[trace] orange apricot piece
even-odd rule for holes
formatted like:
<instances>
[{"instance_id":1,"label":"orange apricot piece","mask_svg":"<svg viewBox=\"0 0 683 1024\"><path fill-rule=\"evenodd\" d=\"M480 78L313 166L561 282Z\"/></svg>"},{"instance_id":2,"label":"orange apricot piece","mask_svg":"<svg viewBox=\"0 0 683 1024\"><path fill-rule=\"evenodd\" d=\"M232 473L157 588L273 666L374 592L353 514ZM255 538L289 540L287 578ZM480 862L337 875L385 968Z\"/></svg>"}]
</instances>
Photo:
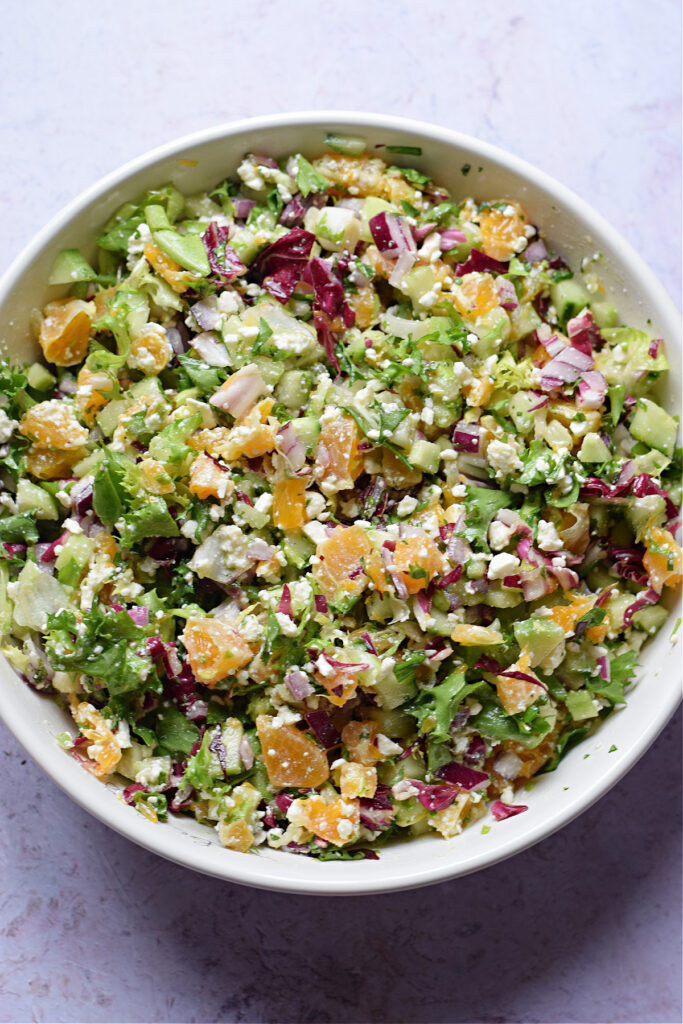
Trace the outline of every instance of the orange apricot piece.
<instances>
[{"instance_id":1,"label":"orange apricot piece","mask_svg":"<svg viewBox=\"0 0 683 1024\"><path fill-rule=\"evenodd\" d=\"M314 788L323 784L329 778L329 768L326 753L310 738L290 723L275 724L275 718L267 715L259 715L256 720L257 735L261 746L261 755L267 771L269 781L274 788L294 787L301 788Z\"/></svg>"},{"instance_id":2,"label":"orange apricot piece","mask_svg":"<svg viewBox=\"0 0 683 1024\"><path fill-rule=\"evenodd\" d=\"M181 638L186 648L191 668L197 680L206 685L211 686L235 672L253 658L253 652L236 629L215 618L190 617L187 621Z\"/></svg>"}]
</instances>

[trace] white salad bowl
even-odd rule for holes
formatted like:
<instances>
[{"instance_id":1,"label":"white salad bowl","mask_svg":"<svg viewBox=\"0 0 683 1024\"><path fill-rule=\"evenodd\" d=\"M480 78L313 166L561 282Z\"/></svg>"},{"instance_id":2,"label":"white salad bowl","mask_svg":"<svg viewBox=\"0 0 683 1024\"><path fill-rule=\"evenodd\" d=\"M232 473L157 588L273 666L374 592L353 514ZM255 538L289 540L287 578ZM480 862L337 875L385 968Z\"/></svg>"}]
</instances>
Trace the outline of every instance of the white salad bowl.
<instances>
[{"instance_id":1,"label":"white salad bowl","mask_svg":"<svg viewBox=\"0 0 683 1024\"><path fill-rule=\"evenodd\" d=\"M638 254L579 197L531 165L488 144L445 128L400 118L359 113L313 112L262 117L212 128L165 145L131 161L84 192L46 226L15 261L0 282L0 340L11 357L22 360L38 355L28 327L30 311L61 293L45 285L55 257L62 247L79 247L88 258L98 229L121 204L150 187L173 181L184 194L205 189L234 172L247 151L280 157L299 150L309 157L323 151L326 132L365 136L369 151L380 145L422 147L422 156L391 156L392 162L419 167L457 195L518 198L553 248L577 271L583 258L603 253L598 269L608 296L618 308L622 321L665 339L672 368L662 400L675 412L680 391L681 318L668 295ZM173 861L218 878L268 889L315 894L357 894L405 889L447 880L491 865L525 849L564 826L610 789L636 762L665 726L680 699L680 650L675 625L678 613L674 608L670 619L642 652L638 683L629 693L627 706L613 713L593 737L571 750L555 772L539 777L523 798L529 812L491 825L483 834L480 823L448 841L434 835L386 847L378 860L325 862L264 848L252 855L222 848L214 831L189 818L171 817L167 823L153 824L122 801L119 786L98 781L58 746L55 736L73 723L51 698L34 693L0 658L0 714L19 741L47 774L85 809L129 839Z\"/></svg>"}]
</instances>

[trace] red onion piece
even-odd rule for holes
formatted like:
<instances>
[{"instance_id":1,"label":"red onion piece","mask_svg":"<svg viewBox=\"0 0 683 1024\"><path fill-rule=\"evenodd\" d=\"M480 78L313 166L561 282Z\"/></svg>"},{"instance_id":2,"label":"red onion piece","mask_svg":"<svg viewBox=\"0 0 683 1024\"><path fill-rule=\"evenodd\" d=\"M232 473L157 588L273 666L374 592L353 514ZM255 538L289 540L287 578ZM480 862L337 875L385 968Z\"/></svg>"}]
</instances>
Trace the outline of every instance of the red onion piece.
<instances>
[{"instance_id":1,"label":"red onion piece","mask_svg":"<svg viewBox=\"0 0 683 1024\"><path fill-rule=\"evenodd\" d=\"M210 397L209 403L226 411L239 420L251 409L259 397L268 393L268 388L263 380L257 367L253 364L249 364L232 375L219 390Z\"/></svg>"},{"instance_id":2,"label":"red onion piece","mask_svg":"<svg viewBox=\"0 0 683 1024\"><path fill-rule=\"evenodd\" d=\"M517 295L513 283L504 277L499 277L496 281L496 290L497 290L501 307L507 310L513 310L517 308L518 304Z\"/></svg>"},{"instance_id":3,"label":"red onion piece","mask_svg":"<svg viewBox=\"0 0 683 1024\"><path fill-rule=\"evenodd\" d=\"M457 450L463 451L472 454L478 454L480 449L480 428L478 424L467 424L462 421L455 425L452 438L453 447Z\"/></svg>"},{"instance_id":4,"label":"red onion piece","mask_svg":"<svg viewBox=\"0 0 683 1024\"><path fill-rule=\"evenodd\" d=\"M458 246L467 242L467 238L466 233L459 229L452 228L443 230L440 234L440 247L443 252L449 251Z\"/></svg>"},{"instance_id":5,"label":"red onion piece","mask_svg":"<svg viewBox=\"0 0 683 1024\"><path fill-rule=\"evenodd\" d=\"M316 594L314 597L314 601L315 607L317 612L324 614L328 612L328 603L326 598L324 595Z\"/></svg>"},{"instance_id":6,"label":"red onion piece","mask_svg":"<svg viewBox=\"0 0 683 1024\"><path fill-rule=\"evenodd\" d=\"M246 556L254 561L269 561L275 553L276 549L261 539L256 539L247 547Z\"/></svg>"},{"instance_id":7,"label":"red onion piece","mask_svg":"<svg viewBox=\"0 0 683 1024\"><path fill-rule=\"evenodd\" d=\"M567 334L571 345L592 359L594 349L599 349L604 343L598 327L594 320L592 313L587 308L577 316L569 320L567 326Z\"/></svg>"},{"instance_id":8,"label":"red onion piece","mask_svg":"<svg viewBox=\"0 0 683 1024\"><path fill-rule=\"evenodd\" d=\"M410 227L405 218L384 211L370 219L369 226L375 245L382 254L390 257L399 255L401 251L416 252L416 247Z\"/></svg>"},{"instance_id":9,"label":"red onion piece","mask_svg":"<svg viewBox=\"0 0 683 1024\"><path fill-rule=\"evenodd\" d=\"M221 368L229 366L231 362L224 345L218 339L215 334L206 331L199 334L190 336L189 341L190 346L197 352L208 365ZM218 405L215 401L213 404Z\"/></svg>"},{"instance_id":10,"label":"red onion piece","mask_svg":"<svg viewBox=\"0 0 683 1024\"><path fill-rule=\"evenodd\" d=\"M313 693L314 689L305 673L298 669L294 669L286 673L284 677L284 681L288 688L294 700L302 701Z\"/></svg>"},{"instance_id":11,"label":"red onion piece","mask_svg":"<svg viewBox=\"0 0 683 1024\"><path fill-rule=\"evenodd\" d=\"M277 609L277 612L284 614L291 617L292 611L291 593L288 585L284 583L281 596Z\"/></svg>"},{"instance_id":12,"label":"red onion piece","mask_svg":"<svg viewBox=\"0 0 683 1024\"><path fill-rule=\"evenodd\" d=\"M212 306L204 300L200 300L190 307L190 312L202 331L212 331L220 327L222 320L222 316L218 309Z\"/></svg>"},{"instance_id":13,"label":"red onion piece","mask_svg":"<svg viewBox=\"0 0 683 1024\"><path fill-rule=\"evenodd\" d=\"M300 469L306 464L306 449L291 421L282 426L277 432L276 437L277 448L290 464L295 471Z\"/></svg>"},{"instance_id":14,"label":"red onion piece","mask_svg":"<svg viewBox=\"0 0 683 1024\"><path fill-rule=\"evenodd\" d=\"M527 246L527 248L520 254L519 258L525 262L531 264L538 263L548 258L548 253L545 244L541 239L537 238Z\"/></svg>"}]
</instances>

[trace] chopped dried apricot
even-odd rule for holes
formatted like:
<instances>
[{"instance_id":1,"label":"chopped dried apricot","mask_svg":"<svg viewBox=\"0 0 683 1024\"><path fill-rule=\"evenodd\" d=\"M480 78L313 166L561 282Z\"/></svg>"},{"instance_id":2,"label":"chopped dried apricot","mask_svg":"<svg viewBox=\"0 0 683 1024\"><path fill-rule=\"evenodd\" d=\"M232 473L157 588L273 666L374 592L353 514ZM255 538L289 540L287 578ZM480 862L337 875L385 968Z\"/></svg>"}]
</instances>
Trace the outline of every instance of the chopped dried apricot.
<instances>
[{"instance_id":1,"label":"chopped dried apricot","mask_svg":"<svg viewBox=\"0 0 683 1024\"><path fill-rule=\"evenodd\" d=\"M142 474L143 484L146 490L153 494L162 494L169 493L174 490L174 483L161 462L152 458L143 458L139 464L139 468Z\"/></svg>"},{"instance_id":2,"label":"chopped dried apricot","mask_svg":"<svg viewBox=\"0 0 683 1024\"><path fill-rule=\"evenodd\" d=\"M348 296L348 302L354 312L355 318L355 326L362 330L366 329L377 320L379 312L379 304L376 292L371 286L367 286Z\"/></svg>"},{"instance_id":3,"label":"chopped dried apricot","mask_svg":"<svg viewBox=\"0 0 683 1024\"><path fill-rule=\"evenodd\" d=\"M79 423L72 408L62 400L50 400L33 405L25 414L20 423L19 430L23 435L28 437L40 447L62 451L67 451L82 447L88 439L88 430Z\"/></svg>"},{"instance_id":4,"label":"chopped dried apricot","mask_svg":"<svg viewBox=\"0 0 683 1024\"><path fill-rule=\"evenodd\" d=\"M319 795L315 794L307 798L296 800L288 810L288 818L294 823L306 828L320 838L339 846L354 840L358 834L360 821L360 806L357 801L341 797L328 803Z\"/></svg>"},{"instance_id":5,"label":"chopped dried apricot","mask_svg":"<svg viewBox=\"0 0 683 1024\"><path fill-rule=\"evenodd\" d=\"M177 263L152 242L147 242L144 247L144 256L159 275L166 280L173 290L180 294L186 291L195 279L193 275L180 267Z\"/></svg>"},{"instance_id":6,"label":"chopped dried apricot","mask_svg":"<svg viewBox=\"0 0 683 1024\"><path fill-rule=\"evenodd\" d=\"M306 482L305 478L291 478L278 481L273 489L273 521L275 526L283 530L292 530L301 528L306 521L305 496Z\"/></svg>"},{"instance_id":7,"label":"chopped dried apricot","mask_svg":"<svg viewBox=\"0 0 683 1024\"><path fill-rule=\"evenodd\" d=\"M203 501L209 497L214 497L220 500L230 497L234 490L234 484L230 477L228 467L221 467L215 460L205 453L201 453L193 462L190 473L189 490Z\"/></svg>"},{"instance_id":8,"label":"chopped dried apricot","mask_svg":"<svg viewBox=\"0 0 683 1024\"><path fill-rule=\"evenodd\" d=\"M473 319L483 315L499 305L499 298L493 277L489 274L476 272L464 275L459 284L454 285L452 292L455 305L463 317Z\"/></svg>"},{"instance_id":9,"label":"chopped dried apricot","mask_svg":"<svg viewBox=\"0 0 683 1024\"><path fill-rule=\"evenodd\" d=\"M519 203L505 200L503 205L498 205L484 210L480 217L481 247L483 252L490 257L499 261L506 261L527 244L524 230L527 222L525 213Z\"/></svg>"},{"instance_id":10,"label":"chopped dried apricot","mask_svg":"<svg viewBox=\"0 0 683 1024\"><path fill-rule=\"evenodd\" d=\"M394 553L394 567L399 572L409 594L414 594L421 590L426 588L433 577L443 570L443 558L436 545L427 534L398 539Z\"/></svg>"},{"instance_id":11,"label":"chopped dried apricot","mask_svg":"<svg viewBox=\"0 0 683 1024\"><path fill-rule=\"evenodd\" d=\"M227 848L243 852L247 852L252 846L254 841L254 837L251 830L248 825L244 820L239 820L230 823L222 822L218 825L217 830L221 844Z\"/></svg>"},{"instance_id":12,"label":"chopped dried apricot","mask_svg":"<svg viewBox=\"0 0 683 1024\"><path fill-rule=\"evenodd\" d=\"M165 335L164 329L159 325L150 323L132 340L127 360L128 365L134 369L140 370L143 374L153 376L159 374L168 364L173 354L173 350Z\"/></svg>"},{"instance_id":13,"label":"chopped dried apricot","mask_svg":"<svg viewBox=\"0 0 683 1024\"><path fill-rule=\"evenodd\" d=\"M86 749L89 758L95 762L94 774L99 777L111 773L121 758L121 750L107 721L99 711L87 702L81 702L72 707L72 715L82 735L92 742Z\"/></svg>"},{"instance_id":14,"label":"chopped dried apricot","mask_svg":"<svg viewBox=\"0 0 683 1024\"><path fill-rule=\"evenodd\" d=\"M382 474L389 485L399 490L405 490L412 487L421 481L422 477L421 469L410 468L403 463L394 452L387 448L382 448Z\"/></svg>"},{"instance_id":15,"label":"chopped dried apricot","mask_svg":"<svg viewBox=\"0 0 683 1024\"><path fill-rule=\"evenodd\" d=\"M47 480L55 480L70 476L72 466L88 455L87 448L78 448L67 451L45 449L36 445L32 445L27 452L27 469L29 473L38 479Z\"/></svg>"},{"instance_id":16,"label":"chopped dried apricot","mask_svg":"<svg viewBox=\"0 0 683 1024\"><path fill-rule=\"evenodd\" d=\"M86 353L90 336L91 318L94 308L92 304L78 299L66 299L48 303L45 307L38 340L47 361L60 366L70 366L82 361Z\"/></svg>"},{"instance_id":17,"label":"chopped dried apricot","mask_svg":"<svg viewBox=\"0 0 683 1024\"><path fill-rule=\"evenodd\" d=\"M496 645L503 642L503 636L499 631L490 627L486 627L468 624L456 624L451 635L454 641L463 646L481 646Z\"/></svg>"},{"instance_id":18,"label":"chopped dried apricot","mask_svg":"<svg viewBox=\"0 0 683 1024\"><path fill-rule=\"evenodd\" d=\"M340 526L335 527L331 534L317 546L316 553L320 561L314 568L313 572L320 591L329 599L333 600L356 597L363 591L369 579L363 568L363 560L372 552L372 544L360 526L355 525L348 528Z\"/></svg>"},{"instance_id":19,"label":"chopped dried apricot","mask_svg":"<svg viewBox=\"0 0 683 1024\"><path fill-rule=\"evenodd\" d=\"M326 676L319 672L315 672L315 677L318 683L324 687L328 692L328 700L335 706L341 707L354 697L356 693L358 682L356 679L343 672L336 672L334 675Z\"/></svg>"},{"instance_id":20,"label":"chopped dried apricot","mask_svg":"<svg viewBox=\"0 0 683 1024\"><path fill-rule=\"evenodd\" d=\"M324 424L319 437L314 472L324 493L329 494L352 487L362 468L362 459L358 450L359 435L357 426L352 419L341 417Z\"/></svg>"},{"instance_id":21,"label":"chopped dried apricot","mask_svg":"<svg viewBox=\"0 0 683 1024\"><path fill-rule=\"evenodd\" d=\"M643 558L643 564L649 576L651 585L660 594L664 586L674 587L680 582L683 569L683 557L681 549L669 531L656 527L651 527L647 532L645 540L647 552Z\"/></svg>"},{"instance_id":22,"label":"chopped dried apricot","mask_svg":"<svg viewBox=\"0 0 683 1024\"><path fill-rule=\"evenodd\" d=\"M383 593L389 589L389 580L387 574L386 566L379 552L373 549L363 561L363 565L375 588L379 593Z\"/></svg>"},{"instance_id":23,"label":"chopped dried apricot","mask_svg":"<svg viewBox=\"0 0 683 1024\"><path fill-rule=\"evenodd\" d=\"M105 372L92 372L84 365L77 375L77 389L75 399L75 403L82 417L86 422L91 423L95 412L107 404L114 392L114 382Z\"/></svg>"},{"instance_id":24,"label":"chopped dried apricot","mask_svg":"<svg viewBox=\"0 0 683 1024\"><path fill-rule=\"evenodd\" d=\"M249 662L253 657L253 653L237 630L217 618L188 618L181 638L187 650L190 665L195 676L201 683L210 686L230 675Z\"/></svg>"},{"instance_id":25,"label":"chopped dried apricot","mask_svg":"<svg viewBox=\"0 0 683 1024\"><path fill-rule=\"evenodd\" d=\"M290 723L275 724L273 716L259 715L256 720L256 727L264 762L270 783L276 788L292 787L303 788L314 788L323 784L329 778L329 768L326 754L315 742Z\"/></svg>"},{"instance_id":26,"label":"chopped dried apricot","mask_svg":"<svg viewBox=\"0 0 683 1024\"><path fill-rule=\"evenodd\" d=\"M341 735L343 745L347 748L352 761L371 767L384 758L376 743L376 738L379 732L378 723L373 721L351 721L343 729Z\"/></svg>"},{"instance_id":27,"label":"chopped dried apricot","mask_svg":"<svg viewBox=\"0 0 683 1024\"><path fill-rule=\"evenodd\" d=\"M494 390L494 383L491 379L476 377L463 387L467 405L472 408L479 408L485 406L490 400Z\"/></svg>"},{"instance_id":28,"label":"chopped dried apricot","mask_svg":"<svg viewBox=\"0 0 683 1024\"><path fill-rule=\"evenodd\" d=\"M523 712L537 700L545 691L540 682L532 682L536 677L529 667L530 658L528 652L523 652L517 662L509 667L509 671L516 671L530 677L528 680L498 675L496 679L497 694L507 714L512 715Z\"/></svg>"},{"instance_id":29,"label":"chopped dried apricot","mask_svg":"<svg viewBox=\"0 0 683 1024\"><path fill-rule=\"evenodd\" d=\"M556 605L550 609L549 616L552 620L562 627L566 634L574 633L578 620L594 607L596 598L591 595L574 594L568 605ZM609 629L609 621L607 615L603 622L587 629L586 636L593 643L599 643L605 636Z\"/></svg>"},{"instance_id":30,"label":"chopped dried apricot","mask_svg":"<svg viewBox=\"0 0 683 1024\"><path fill-rule=\"evenodd\" d=\"M345 762L341 765L340 774L340 789L343 797L352 799L361 797L366 798L371 798L375 795L378 780L376 768L359 764L354 762Z\"/></svg>"}]
</instances>

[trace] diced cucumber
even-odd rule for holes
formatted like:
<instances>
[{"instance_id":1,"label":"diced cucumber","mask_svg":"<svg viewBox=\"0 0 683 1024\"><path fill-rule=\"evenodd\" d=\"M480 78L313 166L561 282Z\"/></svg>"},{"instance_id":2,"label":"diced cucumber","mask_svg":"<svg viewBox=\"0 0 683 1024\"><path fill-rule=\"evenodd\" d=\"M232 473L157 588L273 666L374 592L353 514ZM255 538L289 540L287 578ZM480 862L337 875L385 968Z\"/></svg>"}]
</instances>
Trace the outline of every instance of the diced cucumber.
<instances>
[{"instance_id":1,"label":"diced cucumber","mask_svg":"<svg viewBox=\"0 0 683 1024\"><path fill-rule=\"evenodd\" d=\"M371 708L368 713L369 718L377 722L382 733L392 739L406 738L414 733L415 721L413 717L397 709L379 708Z\"/></svg>"},{"instance_id":2,"label":"diced cucumber","mask_svg":"<svg viewBox=\"0 0 683 1024\"><path fill-rule=\"evenodd\" d=\"M110 401L96 416L96 420L98 425L107 438L112 436L119 422L121 417L129 405L128 401L124 399ZM149 377L145 380L156 380L156 378Z\"/></svg>"},{"instance_id":3,"label":"diced cucumber","mask_svg":"<svg viewBox=\"0 0 683 1024\"><path fill-rule=\"evenodd\" d=\"M594 318L599 328L612 328L617 326L619 322L619 318L616 308L609 302L605 300L591 300L590 308Z\"/></svg>"},{"instance_id":4,"label":"diced cucumber","mask_svg":"<svg viewBox=\"0 0 683 1024\"><path fill-rule=\"evenodd\" d=\"M278 401L293 410L299 409L305 405L312 389L313 383L313 375L311 371L293 370L288 370L283 375L277 385L275 394Z\"/></svg>"},{"instance_id":5,"label":"diced cucumber","mask_svg":"<svg viewBox=\"0 0 683 1024\"><path fill-rule=\"evenodd\" d=\"M578 454L579 459L584 463L602 463L606 461L610 458L610 453L608 448L601 436L594 432L589 432L585 436Z\"/></svg>"},{"instance_id":6,"label":"diced cucumber","mask_svg":"<svg viewBox=\"0 0 683 1024\"><path fill-rule=\"evenodd\" d=\"M529 335L541 325L542 319L531 304L526 302L518 304L516 308L510 311L509 314L512 330L512 337L515 339L520 339Z\"/></svg>"},{"instance_id":7,"label":"diced cucumber","mask_svg":"<svg viewBox=\"0 0 683 1024\"><path fill-rule=\"evenodd\" d=\"M331 206L319 211L314 230L316 237L324 249L335 251L341 251L345 249L353 252L360 238L360 222L353 210L337 206Z\"/></svg>"},{"instance_id":8,"label":"diced cucumber","mask_svg":"<svg viewBox=\"0 0 683 1024\"><path fill-rule=\"evenodd\" d=\"M289 564L298 569L303 569L309 562L310 558L315 552L315 545L304 534L298 533L292 533L287 535L283 543L283 551Z\"/></svg>"},{"instance_id":9,"label":"diced cucumber","mask_svg":"<svg viewBox=\"0 0 683 1024\"><path fill-rule=\"evenodd\" d=\"M149 229L153 232L165 230L172 230L172 226L168 218L166 211L163 206L155 205L149 205L144 210L145 216Z\"/></svg>"},{"instance_id":10,"label":"diced cucumber","mask_svg":"<svg viewBox=\"0 0 683 1024\"><path fill-rule=\"evenodd\" d=\"M43 392L53 389L56 383L56 377L45 367L39 363L33 363L29 368L27 372L28 383L30 387Z\"/></svg>"},{"instance_id":11,"label":"diced cucumber","mask_svg":"<svg viewBox=\"0 0 683 1024\"><path fill-rule=\"evenodd\" d=\"M222 739L225 751L225 763L224 770L226 774L231 775L240 774L244 769L240 753L240 746L244 733L242 723L236 718L228 718L224 723L222 727Z\"/></svg>"},{"instance_id":12,"label":"diced cucumber","mask_svg":"<svg viewBox=\"0 0 683 1024\"><path fill-rule=\"evenodd\" d=\"M630 499L626 507L626 517L632 527L637 540L641 540L647 529L663 524L666 518L666 503L663 496L655 494Z\"/></svg>"},{"instance_id":13,"label":"diced cucumber","mask_svg":"<svg viewBox=\"0 0 683 1024\"><path fill-rule=\"evenodd\" d=\"M334 151L343 155L360 155L365 152L367 144L365 139L361 137L345 136L334 133L328 133L325 140L325 144Z\"/></svg>"},{"instance_id":14,"label":"diced cucumber","mask_svg":"<svg viewBox=\"0 0 683 1024\"><path fill-rule=\"evenodd\" d=\"M63 249L57 256L47 283L52 286L61 285L72 285L77 282L90 282L96 278L97 274L84 258L78 249Z\"/></svg>"},{"instance_id":15,"label":"diced cucumber","mask_svg":"<svg viewBox=\"0 0 683 1024\"><path fill-rule=\"evenodd\" d=\"M565 699L569 711L574 721L582 721L591 718L597 717L599 710L589 692L583 690L573 692L569 692Z\"/></svg>"},{"instance_id":16,"label":"diced cucumber","mask_svg":"<svg viewBox=\"0 0 683 1024\"><path fill-rule=\"evenodd\" d=\"M241 261L247 265L251 263L263 245L257 241L255 234L249 227L246 226L241 228L237 228L230 239L230 245L237 254Z\"/></svg>"},{"instance_id":17,"label":"diced cucumber","mask_svg":"<svg viewBox=\"0 0 683 1024\"><path fill-rule=\"evenodd\" d=\"M76 534L68 537L58 555L55 563L59 582L68 586L75 586L89 562L94 552L94 541L82 534Z\"/></svg>"},{"instance_id":18,"label":"diced cucumber","mask_svg":"<svg viewBox=\"0 0 683 1024\"><path fill-rule=\"evenodd\" d=\"M440 458L440 450L437 444L422 439L418 439L413 443L408 456L408 461L414 466L424 472L432 474L437 472Z\"/></svg>"},{"instance_id":19,"label":"diced cucumber","mask_svg":"<svg viewBox=\"0 0 683 1024\"><path fill-rule=\"evenodd\" d=\"M429 293L433 291L434 286L436 282L436 275L434 269L430 266L425 265L416 267L404 274L400 287L401 291L409 297L416 308L424 310L425 306L421 305L420 300Z\"/></svg>"},{"instance_id":20,"label":"diced cucumber","mask_svg":"<svg viewBox=\"0 0 683 1024\"><path fill-rule=\"evenodd\" d=\"M559 320L565 323L580 312L586 307L590 305L590 295L583 285L573 278L563 280L550 286L550 295L552 303L555 308Z\"/></svg>"},{"instance_id":21,"label":"diced cucumber","mask_svg":"<svg viewBox=\"0 0 683 1024\"><path fill-rule=\"evenodd\" d=\"M154 376L146 376L139 381L131 385L126 394L133 400L138 400L143 398L158 399L163 398L163 392L158 378Z\"/></svg>"},{"instance_id":22,"label":"diced cucumber","mask_svg":"<svg viewBox=\"0 0 683 1024\"><path fill-rule=\"evenodd\" d=\"M648 633L655 633L663 626L669 616L669 612L667 608L658 605L645 607L636 612L633 616L632 623L642 630Z\"/></svg>"},{"instance_id":23,"label":"diced cucumber","mask_svg":"<svg viewBox=\"0 0 683 1024\"><path fill-rule=\"evenodd\" d=\"M292 421L292 425L303 443L307 449L312 449L317 443L321 428L319 420L311 416L306 416Z\"/></svg>"},{"instance_id":24,"label":"diced cucumber","mask_svg":"<svg viewBox=\"0 0 683 1024\"><path fill-rule=\"evenodd\" d=\"M630 431L635 440L640 440L668 456L673 455L678 427L678 422L660 406L649 399L641 398L638 402L630 423Z\"/></svg>"},{"instance_id":25,"label":"diced cucumber","mask_svg":"<svg viewBox=\"0 0 683 1024\"><path fill-rule=\"evenodd\" d=\"M529 653L531 668L539 665L564 639L564 631L560 625L549 619L537 617L513 623L513 630L516 640L520 647Z\"/></svg>"},{"instance_id":26,"label":"diced cucumber","mask_svg":"<svg viewBox=\"0 0 683 1024\"><path fill-rule=\"evenodd\" d=\"M153 235L154 241L164 253L186 270L204 276L209 276L210 268L206 249L202 240L198 235L183 235L171 230L158 230Z\"/></svg>"},{"instance_id":27,"label":"diced cucumber","mask_svg":"<svg viewBox=\"0 0 683 1024\"><path fill-rule=\"evenodd\" d=\"M17 509L18 513L34 512L37 519L57 521L59 517L57 502L40 486L32 483L23 477L18 483L16 497Z\"/></svg>"},{"instance_id":28,"label":"diced cucumber","mask_svg":"<svg viewBox=\"0 0 683 1024\"><path fill-rule=\"evenodd\" d=\"M426 808L420 803L416 797L398 802L396 809L396 824L402 827L414 825L427 817L428 812Z\"/></svg>"}]
</instances>

